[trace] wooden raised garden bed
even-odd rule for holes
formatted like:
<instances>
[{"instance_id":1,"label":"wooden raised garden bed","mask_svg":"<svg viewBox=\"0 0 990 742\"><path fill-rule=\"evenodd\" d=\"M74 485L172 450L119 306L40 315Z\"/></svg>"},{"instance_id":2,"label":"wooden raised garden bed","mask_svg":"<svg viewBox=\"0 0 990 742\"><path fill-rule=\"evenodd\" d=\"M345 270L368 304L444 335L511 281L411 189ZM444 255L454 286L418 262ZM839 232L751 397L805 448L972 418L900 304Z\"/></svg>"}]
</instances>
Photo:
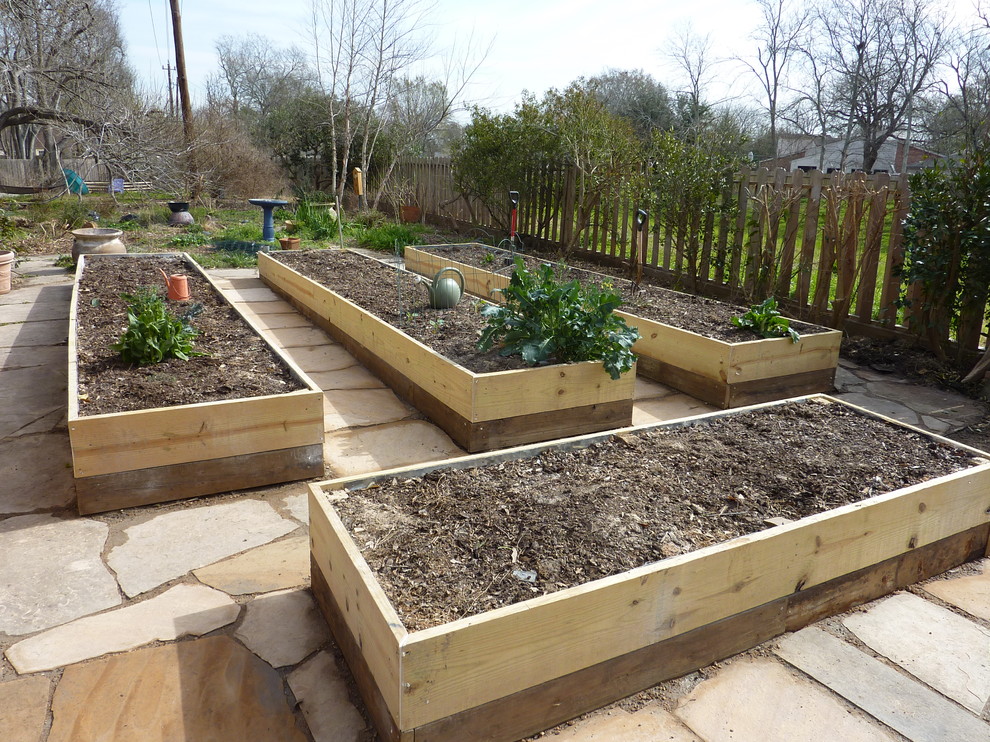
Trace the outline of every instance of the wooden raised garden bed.
<instances>
[{"instance_id":1,"label":"wooden raised garden bed","mask_svg":"<svg viewBox=\"0 0 990 742\"><path fill-rule=\"evenodd\" d=\"M194 292L212 291L233 321L243 322L271 354L272 362L282 365L298 390L285 393L132 410L118 413L85 414L89 395L80 400L78 320L80 309L80 282L89 258L79 258L70 314L68 424L79 513L84 514L162 502L313 477L323 476L323 399L321 390L250 322L188 255L102 255L97 260L133 261L180 260ZM222 359L213 359L216 365L210 369L222 380ZM133 292L138 286L120 286L120 293Z\"/></svg>"},{"instance_id":2,"label":"wooden raised garden bed","mask_svg":"<svg viewBox=\"0 0 990 742\"><path fill-rule=\"evenodd\" d=\"M544 452L573 451L610 438L605 434L434 463L310 485L312 585L315 595L352 670L382 739L391 741L515 740L664 680L673 678L985 554L990 532L990 464L978 451L917 431L919 451L938 442L961 452L961 470L616 574L420 630L409 631L361 551L371 534L350 535L337 511L355 490L377 503L383 485L433 489L455 470L508 466L509 460L533 458ZM642 430L706 425L715 419L750 411L716 412L671 425L648 426L616 435L622 444ZM836 400L818 395L810 398L775 404L838 405ZM901 430L906 427L845 404L852 415L870 417ZM431 535L425 509L411 532ZM525 480L534 493L542 491L538 472ZM444 575L429 573L423 579L445 585ZM416 612L415 599L408 599L403 609ZM416 507L431 507L415 496Z\"/></svg>"},{"instance_id":3,"label":"wooden raised garden bed","mask_svg":"<svg viewBox=\"0 0 990 742\"><path fill-rule=\"evenodd\" d=\"M611 380L599 361L594 361L483 373L475 373L452 361L354 303L278 261L278 255L259 254L258 268L261 279L345 346L364 365L440 427L461 447L476 452L627 426L631 423L635 372L624 374L617 380ZM381 266L379 262L367 259L370 265Z\"/></svg>"},{"instance_id":4,"label":"wooden raised garden bed","mask_svg":"<svg viewBox=\"0 0 990 742\"><path fill-rule=\"evenodd\" d=\"M633 348L639 357L637 372L721 408L731 408L813 393L832 391L842 332L829 330L802 335L798 344L787 338L756 339L728 342L623 311L619 311L629 325L638 327L641 337ZM507 285L510 277L451 259L442 255L442 245L422 248L405 247L405 265L407 270L430 277L443 267L454 266L463 272L467 292L497 301L495 291Z\"/></svg>"}]
</instances>

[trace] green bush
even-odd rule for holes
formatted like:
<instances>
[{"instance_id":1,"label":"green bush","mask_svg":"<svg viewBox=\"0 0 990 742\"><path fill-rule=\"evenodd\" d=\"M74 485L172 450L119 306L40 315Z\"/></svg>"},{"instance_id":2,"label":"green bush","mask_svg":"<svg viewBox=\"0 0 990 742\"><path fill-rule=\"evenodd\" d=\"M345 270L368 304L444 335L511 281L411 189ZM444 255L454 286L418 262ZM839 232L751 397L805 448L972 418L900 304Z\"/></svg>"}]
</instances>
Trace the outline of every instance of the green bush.
<instances>
[{"instance_id":1,"label":"green bush","mask_svg":"<svg viewBox=\"0 0 990 742\"><path fill-rule=\"evenodd\" d=\"M339 235L338 217L335 211L323 205L316 206L314 201L305 199L299 201L293 221L296 226L296 231L300 236L319 241L335 240Z\"/></svg>"},{"instance_id":2,"label":"green bush","mask_svg":"<svg viewBox=\"0 0 990 742\"><path fill-rule=\"evenodd\" d=\"M639 337L638 329L629 327L614 311L621 303L621 297L609 288L582 285L576 280L565 283L558 283L550 266L543 263L535 272L528 271L519 257L508 287L501 290L506 302L501 306L488 305L481 311L489 322L478 343L479 350L489 350L497 343L501 344L500 355L520 355L526 364L535 365L554 361L565 362L600 360L611 377L615 379L632 368L636 358L631 349Z\"/></svg>"},{"instance_id":3,"label":"green bush","mask_svg":"<svg viewBox=\"0 0 990 742\"><path fill-rule=\"evenodd\" d=\"M127 315L128 325L118 342L111 346L126 363L141 365L156 364L172 357L187 361L191 356L204 354L193 350L193 339L198 332L188 324L189 320L203 308L199 305L194 305L181 317L175 317L168 310L164 301L154 288L142 287L133 295L127 294L121 295L129 304Z\"/></svg>"},{"instance_id":4,"label":"green bush","mask_svg":"<svg viewBox=\"0 0 990 742\"><path fill-rule=\"evenodd\" d=\"M372 249L392 252L398 244L400 248L406 245L414 245L423 244L422 234L426 231L422 225L388 223L362 231L356 235L359 245Z\"/></svg>"}]
</instances>

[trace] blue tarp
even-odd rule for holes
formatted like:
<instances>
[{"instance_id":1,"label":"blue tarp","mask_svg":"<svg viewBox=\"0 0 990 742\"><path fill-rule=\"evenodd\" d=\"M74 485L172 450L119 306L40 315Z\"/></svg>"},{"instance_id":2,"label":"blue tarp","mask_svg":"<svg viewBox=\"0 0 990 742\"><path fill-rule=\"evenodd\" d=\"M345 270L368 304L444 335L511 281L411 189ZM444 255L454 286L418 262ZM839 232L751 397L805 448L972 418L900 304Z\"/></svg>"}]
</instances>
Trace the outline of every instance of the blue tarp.
<instances>
[{"instance_id":1,"label":"blue tarp","mask_svg":"<svg viewBox=\"0 0 990 742\"><path fill-rule=\"evenodd\" d=\"M63 174L70 192L76 194L85 195L89 194L89 189L85 182L77 173L70 169L63 169Z\"/></svg>"}]
</instances>

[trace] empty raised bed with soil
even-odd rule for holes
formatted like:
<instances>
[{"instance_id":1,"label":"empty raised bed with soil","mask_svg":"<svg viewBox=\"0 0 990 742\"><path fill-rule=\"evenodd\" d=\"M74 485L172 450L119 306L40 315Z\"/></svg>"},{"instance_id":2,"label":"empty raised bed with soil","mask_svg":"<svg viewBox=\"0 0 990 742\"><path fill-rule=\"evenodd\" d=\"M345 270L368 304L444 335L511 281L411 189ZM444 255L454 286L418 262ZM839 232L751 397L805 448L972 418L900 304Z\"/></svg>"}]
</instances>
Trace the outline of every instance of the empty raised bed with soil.
<instances>
[{"instance_id":1,"label":"empty raised bed with soil","mask_svg":"<svg viewBox=\"0 0 990 742\"><path fill-rule=\"evenodd\" d=\"M477 351L475 346L485 321L479 314L479 301L467 298L448 311L431 309L416 276L354 253L331 250L311 251L285 251L259 255L259 276L272 288L337 339L371 371L433 421L464 449L475 452L627 426L631 423L635 370L612 380L598 361L524 368L520 360Z\"/></svg>"},{"instance_id":2,"label":"empty raised bed with soil","mask_svg":"<svg viewBox=\"0 0 990 742\"><path fill-rule=\"evenodd\" d=\"M313 590L350 665L381 736L387 740L514 740L658 683L986 554L990 528L990 463L979 452L825 397L816 396L663 424L310 485ZM768 526L769 518L789 519L784 525Z\"/></svg>"},{"instance_id":3,"label":"empty raised bed with soil","mask_svg":"<svg viewBox=\"0 0 990 742\"><path fill-rule=\"evenodd\" d=\"M641 337L633 349L639 356L638 373L720 407L730 408L812 393L832 391L842 332L793 320L792 325L802 336L796 344L788 338L760 338L731 324L732 317L744 314L746 308L645 284L635 287L631 281L571 268L568 275L583 281L610 281L624 298L623 310L618 312L630 326L638 327ZM512 265L507 251L475 243L459 245L437 245L404 248L406 269L429 277L445 266L457 267L465 277L466 291L476 295L497 299L496 290L507 286ZM531 264L546 262L527 255L523 258Z\"/></svg>"},{"instance_id":4,"label":"empty raised bed with soil","mask_svg":"<svg viewBox=\"0 0 990 742\"><path fill-rule=\"evenodd\" d=\"M92 513L319 476L323 474L323 401L321 391L230 302L194 261L184 255L81 256L77 270L70 318L68 423L79 512ZM180 314L193 302L203 306L202 312L192 319L196 350L205 353L187 360L171 359L150 366L129 366L111 348L127 326L127 301L122 297L146 286L165 288L160 271L186 274L192 297L191 302L168 302L172 314Z\"/></svg>"}]
</instances>

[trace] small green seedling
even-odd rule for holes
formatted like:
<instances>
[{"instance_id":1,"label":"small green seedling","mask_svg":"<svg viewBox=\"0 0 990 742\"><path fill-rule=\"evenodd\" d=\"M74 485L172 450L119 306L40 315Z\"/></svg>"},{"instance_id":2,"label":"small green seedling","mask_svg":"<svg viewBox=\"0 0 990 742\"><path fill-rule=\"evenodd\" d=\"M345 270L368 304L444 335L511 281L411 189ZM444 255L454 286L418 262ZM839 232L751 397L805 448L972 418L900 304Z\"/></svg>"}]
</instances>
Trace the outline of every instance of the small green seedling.
<instances>
[{"instance_id":1,"label":"small green seedling","mask_svg":"<svg viewBox=\"0 0 990 742\"><path fill-rule=\"evenodd\" d=\"M797 343L800 339L799 333L790 327L790 320L780 315L775 297L769 297L760 304L753 306L747 313L739 317L733 317L732 322L735 326L749 330L764 338L772 338L789 336L792 342Z\"/></svg>"}]
</instances>

